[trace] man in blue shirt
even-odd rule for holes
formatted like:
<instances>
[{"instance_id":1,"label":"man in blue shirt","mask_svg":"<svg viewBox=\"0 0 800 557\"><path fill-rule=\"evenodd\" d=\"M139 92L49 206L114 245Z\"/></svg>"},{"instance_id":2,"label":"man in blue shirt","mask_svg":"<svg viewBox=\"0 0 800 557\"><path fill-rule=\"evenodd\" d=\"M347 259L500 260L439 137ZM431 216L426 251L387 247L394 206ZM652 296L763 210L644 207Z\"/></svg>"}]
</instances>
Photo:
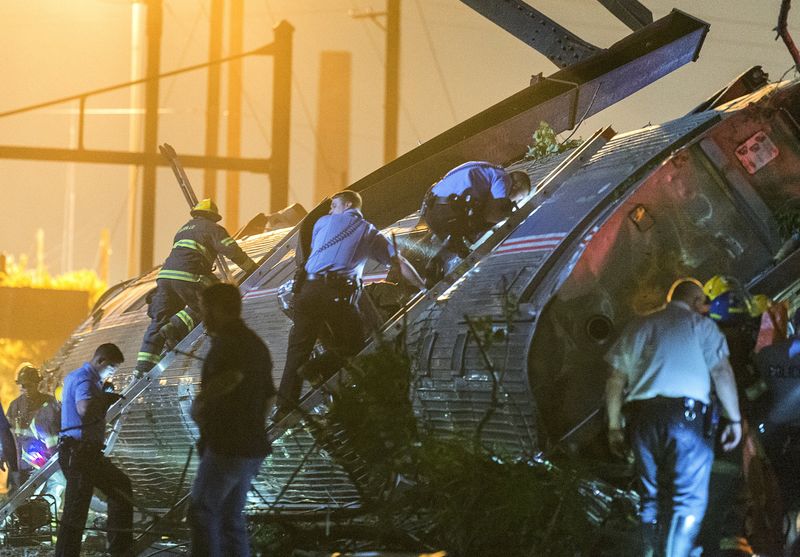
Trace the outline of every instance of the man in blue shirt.
<instances>
[{"instance_id":1,"label":"man in blue shirt","mask_svg":"<svg viewBox=\"0 0 800 557\"><path fill-rule=\"evenodd\" d=\"M430 188L424 199L421 212L430 229L443 244L443 249L433 258L426 271L430 283L439 281L443 272L442 267L450 252L464 258L470 253L466 241L472 243L484 232L493 225L509 216L517 203L530 193L530 177L523 171L508 172L501 167L482 161L471 161L454 168Z\"/></svg>"},{"instance_id":2,"label":"man in blue shirt","mask_svg":"<svg viewBox=\"0 0 800 557\"><path fill-rule=\"evenodd\" d=\"M302 268L305 272L294 301L294 324L289 335L286 361L278 393L278 410L275 416L276 423L295 407L301 393L302 381L299 370L308 361L316 341L322 336L326 349L325 371L333 371L342 365L345 359L359 353L364 343L363 323L356 304L363 270L367 260L371 258L384 265L396 262L403 277L419 289L424 288L424 283L412 265L398 253L384 235L372 224L365 220L361 212L362 197L356 192L346 190L333 195L329 214L321 217L313 226L310 254Z\"/></svg>"},{"instance_id":3,"label":"man in blue shirt","mask_svg":"<svg viewBox=\"0 0 800 557\"><path fill-rule=\"evenodd\" d=\"M103 455L107 409L121 397L113 393L108 380L125 359L117 345L107 343L99 346L90 361L65 377L62 397L61 436L59 444L59 463L66 478L64 508L55 551L56 557L76 557L80 554L81 540L94 487L105 493L108 501L108 531L109 553L113 556L133 556L131 485L129 478Z\"/></svg>"}]
</instances>

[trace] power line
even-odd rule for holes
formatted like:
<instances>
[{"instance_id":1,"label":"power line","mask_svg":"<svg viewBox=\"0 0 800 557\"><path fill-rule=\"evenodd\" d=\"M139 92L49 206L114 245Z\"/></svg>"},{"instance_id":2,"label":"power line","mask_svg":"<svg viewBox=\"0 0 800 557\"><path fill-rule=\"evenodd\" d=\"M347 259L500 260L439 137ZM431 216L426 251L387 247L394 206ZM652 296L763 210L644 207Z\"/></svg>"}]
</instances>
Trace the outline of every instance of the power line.
<instances>
[{"instance_id":1,"label":"power line","mask_svg":"<svg viewBox=\"0 0 800 557\"><path fill-rule=\"evenodd\" d=\"M428 44L431 55L441 84L444 91L449 110L454 124L458 122L458 120L453 102L445 79L443 73L427 22L426 18L419 0L414 0Z\"/></svg>"}]
</instances>

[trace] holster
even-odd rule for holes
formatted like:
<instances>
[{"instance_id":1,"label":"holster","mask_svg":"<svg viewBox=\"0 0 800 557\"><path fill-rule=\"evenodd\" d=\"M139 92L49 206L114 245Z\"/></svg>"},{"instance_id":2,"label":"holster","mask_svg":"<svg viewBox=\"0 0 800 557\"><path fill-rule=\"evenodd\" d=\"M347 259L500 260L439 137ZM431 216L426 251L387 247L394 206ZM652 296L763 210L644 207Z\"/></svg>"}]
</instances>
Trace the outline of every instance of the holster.
<instances>
[{"instance_id":1,"label":"holster","mask_svg":"<svg viewBox=\"0 0 800 557\"><path fill-rule=\"evenodd\" d=\"M57 447L59 455L59 463L63 468L70 469L80 469L90 467L103 457L103 453L104 445L96 443L87 442L69 437L60 437Z\"/></svg>"},{"instance_id":2,"label":"holster","mask_svg":"<svg viewBox=\"0 0 800 557\"><path fill-rule=\"evenodd\" d=\"M704 416L703 432L705 437L711 439L715 438L718 427L720 421L719 404L715 395L711 395L710 403Z\"/></svg>"}]
</instances>

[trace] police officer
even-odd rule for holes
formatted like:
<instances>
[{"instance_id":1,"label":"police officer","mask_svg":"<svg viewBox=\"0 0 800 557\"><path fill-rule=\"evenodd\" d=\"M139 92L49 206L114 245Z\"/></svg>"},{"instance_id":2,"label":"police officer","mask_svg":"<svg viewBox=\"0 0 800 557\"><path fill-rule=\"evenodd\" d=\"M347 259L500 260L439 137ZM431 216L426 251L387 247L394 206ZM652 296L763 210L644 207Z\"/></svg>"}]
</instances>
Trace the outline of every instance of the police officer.
<instances>
[{"instance_id":1,"label":"police officer","mask_svg":"<svg viewBox=\"0 0 800 557\"><path fill-rule=\"evenodd\" d=\"M209 199L203 199L190 211L192 219L179 229L175 236L171 252L157 275L157 287L147 312L152 321L146 331L138 354L135 374L140 377L160 361L162 349L165 343L174 344L194 328L199 319L199 295L202 289L217 281L212 272L212 266L219 252L233 261L247 273L254 271L257 265L217 222L222 218L215 204Z\"/></svg>"},{"instance_id":2,"label":"police officer","mask_svg":"<svg viewBox=\"0 0 800 557\"><path fill-rule=\"evenodd\" d=\"M30 363L25 362L19 366L16 381L20 387L21 395L10 403L8 410L8 418L12 426L18 447L19 471L13 478L12 483L17 487L26 481L32 470L40 467L55 453L60 425L61 406L54 397L38 390L42 379L39 370Z\"/></svg>"},{"instance_id":3,"label":"police officer","mask_svg":"<svg viewBox=\"0 0 800 557\"><path fill-rule=\"evenodd\" d=\"M641 488L642 556L656 554L666 557L687 557L691 551L707 507L709 478L714 454L709 404L713 385L727 421L721 436L721 447L728 452L737 446L742 436L741 417L734 375L728 360L729 351L725 338L712 320L704 316L708 306L701 284L693 279L682 279L673 284L665 308L629 323L605 357L613 370L607 382L606 397L609 426L608 439L611 452L620 457L624 455L623 406Z\"/></svg>"},{"instance_id":4,"label":"police officer","mask_svg":"<svg viewBox=\"0 0 800 557\"><path fill-rule=\"evenodd\" d=\"M278 408L274 420L278 421L295 407L301 393L302 381L299 370L308 361L315 343L322 335L325 339L328 372L340 366L344 359L358 353L364 344L363 323L356 304L363 269L368 257L386 265L396 261L404 278L420 289L425 288L422 280L410 263L398 253L384 235L372 224L365 220L361 212L362 198L357 192L346 190L333 195L329 213L321 217L314 225L311 239L310 254L302 268L304 272L294 299L294 324L289 335L286 361L278 393Z\"/></svg>"},{"instance_id":5,"label":"police officer","mask_svg":"<svg viewBox=\"0 0 800 557\"><path fill-rule=\"evenodd\" d=\"M482 161L471 161L454 168L429 189L424 199L421 213L431 231L443 242L443 249L434 257L426 270L429 280L435 282L441 277L443 264L449 251L463 258L470 253L465 241L473 242L490 227L510 215L516 203L529 194L531 186L529 176L523 171L508 172L501 167Z\"/></svg>"},{"instance_id":6,"label":"police officer","mask_svg":"<svg viewBox=\"0 0 800 557\"><path fill-rule=\"evenodd\" d=\"M131 556L133 551L131 485L129 478L103 455L107 409L121 397L109 391L108 381L124 360L122 353L116 345L108 343L98 346L91 360L65 377L62 402L62 435L59 441L59 464L66 478L66 487L63 513L55 551L56 557L77 557L80 553L83 532L93 491L96 486L106 495L108 502L108 531L109 553L113 556Z\"/></svg>"}]
</instances>

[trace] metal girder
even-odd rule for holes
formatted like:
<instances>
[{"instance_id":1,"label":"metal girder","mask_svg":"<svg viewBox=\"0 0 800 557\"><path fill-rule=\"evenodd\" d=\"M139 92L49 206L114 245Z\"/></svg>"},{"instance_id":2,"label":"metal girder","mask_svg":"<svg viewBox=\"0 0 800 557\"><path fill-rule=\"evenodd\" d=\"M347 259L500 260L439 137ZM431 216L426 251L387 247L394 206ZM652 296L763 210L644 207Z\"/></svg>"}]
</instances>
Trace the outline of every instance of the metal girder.
<instances>
[{"instance_id":1,"label":"metal girder","mask_svg":"<svg viewBox=\"0 0 800 557\"><path fill-rule=\"evenodd\" d=\"M696 59L708 29L709 24L676 10L647 27L632 34L593 57L543 79L430 140L351 185L350 189L361 192L364 197L364 212L366 217L382 228L417 210L426 189L453 167L470 160L486 160L501 164L520 159L525 154L533 132L542 120L548 122L557 133L573 128L582 119L597 113L630 95L687 63Z\"/></svg>"},{"instance_id":2,"label":"metal girder","mask_svg":"<svg viewBox=\"0 0 800 557\"><path fill-rule=\"evenodd\" d=\"M75 149L28 147L0 145L0 159L59 161L107 164L142 165L148 162L158 166L170 166L157 152L153 154L140 152L114 151ZM222 170L242 171L265 174L270 172L270 159L260 158L220 157L211 157L192 155L181 155L181 161L185 167Z\"/></svg>"},{"instance_id":3,"label":"metal girder","mask_svg":"<svg viewBox=\"0 0 800 557\"><path fill-rule=\"evenodd\" d=\"M651 11L637 0L598 0L606 9L633 31L641 29L653 22L653 16Z\"/></svg>"},{"instance_id":4,"label":"metal girder","mask_svg":"<svg viewBox=\"0 0 800 557\"><path fill-rule=\"evenodd\" d=\"M582 39L521 0L460 0L465 4L531 47L543 54L561 69L590 57L597 53L600 49Z\"/></svg>"}]
</instances>

